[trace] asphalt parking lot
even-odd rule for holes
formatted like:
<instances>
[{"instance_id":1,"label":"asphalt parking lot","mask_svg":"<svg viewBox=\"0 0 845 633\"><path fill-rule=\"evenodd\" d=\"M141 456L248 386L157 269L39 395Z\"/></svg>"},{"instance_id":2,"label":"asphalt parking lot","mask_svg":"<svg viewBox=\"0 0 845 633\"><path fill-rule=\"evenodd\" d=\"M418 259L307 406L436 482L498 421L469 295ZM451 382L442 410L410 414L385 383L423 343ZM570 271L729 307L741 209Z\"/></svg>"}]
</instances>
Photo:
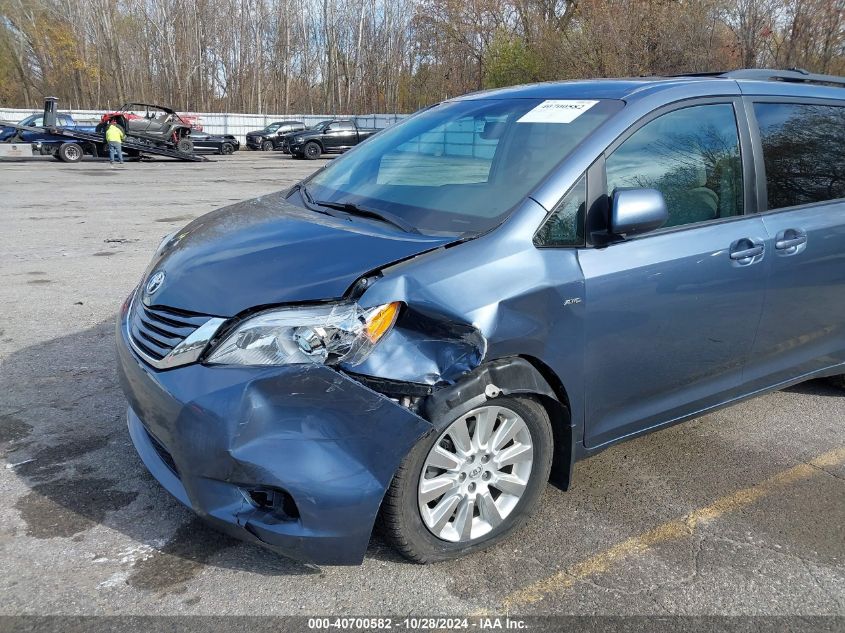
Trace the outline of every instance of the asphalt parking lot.
<instances>
[{"instance_id":1,"label":"asphalt parking lot","mask_svg":"<svg viewBox=\"0 0 845 633\"><path fill-rule=\"evenodd\" d=\"M576 466L574 487L566 493L548 486L540 511L514 536L491 550L460 560L426 567L407 563L374 536L363 566L312 568L215 533L174 500L147 474L130 443L125 424L125 403L115 376L112 337L114 313L140 276L161 237L198 216L226 204L287 187L323 163L294 161L277 153L242 152L195 165L161 161L128 164L119 170L91 160L72 166L45 159L0 162L0 505L0 614L463 614L480 613L551 614L698 614L845 615L845 393L819 380L777 392L613 448Z\"/></svg>"}]
</instances>

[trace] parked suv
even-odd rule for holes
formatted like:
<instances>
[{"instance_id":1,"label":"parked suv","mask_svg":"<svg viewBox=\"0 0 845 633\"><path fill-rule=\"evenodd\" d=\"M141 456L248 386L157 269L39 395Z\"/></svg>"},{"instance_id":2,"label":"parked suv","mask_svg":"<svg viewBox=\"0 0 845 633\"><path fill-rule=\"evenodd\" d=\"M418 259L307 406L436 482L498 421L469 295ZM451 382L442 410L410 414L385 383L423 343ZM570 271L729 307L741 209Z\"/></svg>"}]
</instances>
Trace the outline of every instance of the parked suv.
<instances>
[{"instance_id":1,"label":"parked suv","mask_svg":"<svg viewBox=\"0 0 845 633\"><path fill-rule=\"evenodd\" d=\"M248 149L255 150L270 151L274 149L274 145L280 137L288 133L306 129L305 123L298 121L278 121L270 124L261 130L248 132L246 135L246 145Z\"/></svg>"},{"instance_id":2,"label":"parked suv","mask_svg":"<svg viewBox=\"0 0 845 633\"><path fill-rule=\"evenodd\" d=\"M746 70L708 76L547 83L478 93L437 104L382 132L289 190L221 209L196 220L161 244L142 280L121 308L117 331L120 379L129 402L128 423L133 442L149 470L177 499L223 530L303 561L354 565L362 560L377 516L394 546L412 561L432 562L487 548L510 533L536 506L548 479L566 489L576 461L623 440L689 419L753 396L813 378L830 377L842 386L845 364L845 79L787 71Z\"/></svg>"}]
</instances>

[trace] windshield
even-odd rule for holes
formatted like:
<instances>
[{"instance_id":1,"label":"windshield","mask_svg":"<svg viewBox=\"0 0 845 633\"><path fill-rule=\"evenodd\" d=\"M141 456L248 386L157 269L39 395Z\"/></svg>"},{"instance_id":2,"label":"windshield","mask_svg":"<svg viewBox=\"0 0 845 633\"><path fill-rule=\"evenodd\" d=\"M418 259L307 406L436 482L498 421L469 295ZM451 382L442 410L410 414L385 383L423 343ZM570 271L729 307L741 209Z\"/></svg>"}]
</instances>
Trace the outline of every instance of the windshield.
<instances>
[{"instance_id":1,"label":"windshield","mask_svg":"<svg viewBox=\"0 0 845 633\"><path fill-rule=\"evenodd\" d=\"M523 99L481 99L449 102L431 108L379 133L350 154L337 159L306 183L313 199L352 204L372 210L389 212L423 232L455 234L479 233L495 226L559 163L583 140L604 121L624 105L621 101L590 101Z\"/></svg>"},{"instance_id":2,"label":"windshield","mask_svg":"<svg viewBox=\"0 0 845 633\"><path fill-rule=\"evenodd\" d=\"M283 124L279 123L273 123L264 128L263 132L267 133L271 133L276 131Z\"/></svg>"}]
</instances>

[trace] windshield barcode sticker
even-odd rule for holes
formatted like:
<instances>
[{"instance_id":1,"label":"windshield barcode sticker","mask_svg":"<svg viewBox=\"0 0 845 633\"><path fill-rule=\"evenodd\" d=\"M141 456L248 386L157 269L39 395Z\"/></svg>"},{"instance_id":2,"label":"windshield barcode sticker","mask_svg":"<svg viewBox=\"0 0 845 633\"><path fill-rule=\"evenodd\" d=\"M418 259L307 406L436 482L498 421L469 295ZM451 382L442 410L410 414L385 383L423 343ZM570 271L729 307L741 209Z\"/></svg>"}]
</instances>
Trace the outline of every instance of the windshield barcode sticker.
<instances>
[{"instance_id":1,"label":"windshield barcode sticker","mask_svg":"<svg viewBox=\"0 0 845 633\"><path fill-rule=\"evenodd\" d=\"M534 108L518 119L517 123L570 123L587 110L599 102L595 100L546 100Z\"/></svg>"}]
</instances>

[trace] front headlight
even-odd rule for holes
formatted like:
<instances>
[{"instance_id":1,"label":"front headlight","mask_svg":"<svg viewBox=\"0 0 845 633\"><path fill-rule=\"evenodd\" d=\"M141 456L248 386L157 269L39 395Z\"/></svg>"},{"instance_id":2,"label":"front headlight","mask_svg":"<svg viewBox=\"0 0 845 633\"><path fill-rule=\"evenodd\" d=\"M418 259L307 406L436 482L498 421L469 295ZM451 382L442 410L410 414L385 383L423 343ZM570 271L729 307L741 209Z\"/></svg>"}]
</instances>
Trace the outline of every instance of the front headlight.
<instances>
[{"instance_id":1,"label":"front headlight","mask_svg":"<svg viewBox=\"0 0 845 633\"><path fill-rule=\"evenodd\" d=\"M245 365L330 364L344 363L353 366L362 362L381 338L392 328L402 303L395 302L367 309L352 303L278 309L261 313L241 323L216 346L206 362L210 364Z\"/></svg>"},{"instance_id":2,"label":"front headlight","mask_svg":"<svg viewBox=\"0 0 845 633\"><path fill-rule=\"evenodd\" d=\"M300 136L298 136L294 138L295 143L302 143L304 139Z\"/></svg>"}]
</instances>

